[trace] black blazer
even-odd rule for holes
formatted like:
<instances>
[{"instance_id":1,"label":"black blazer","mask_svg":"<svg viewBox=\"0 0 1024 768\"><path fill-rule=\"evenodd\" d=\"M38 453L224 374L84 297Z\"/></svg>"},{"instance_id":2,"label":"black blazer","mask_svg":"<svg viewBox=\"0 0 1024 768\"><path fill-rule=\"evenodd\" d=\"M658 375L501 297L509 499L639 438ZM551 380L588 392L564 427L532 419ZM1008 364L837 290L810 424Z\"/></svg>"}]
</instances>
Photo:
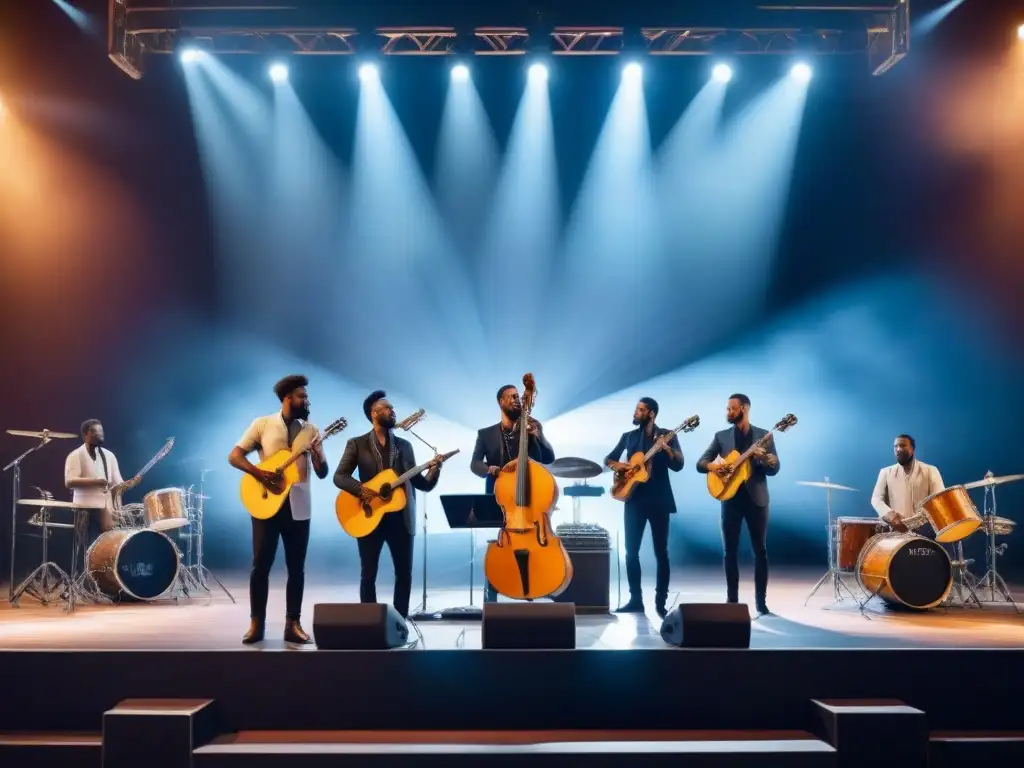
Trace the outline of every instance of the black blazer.
<instances>
[{"instance_id":1,"label":"black blazer","mask_svg":"<svg viewBox=\"0 0 1024 768\"><path fill-rule=\"evenodd\" d=\"M380 470L371 440L376 440L375 432L370 433L349 439L334 475L334 483L340 489L356 496L360 494L362 480L372 479ZM408 532L415 536L415 495L412 488L425 492L431 491L437 484L439 477L429 481L423 474L413 476L406 486L407 504L402 513ZM397 449L396 466L392 467L398 476L416 466L414 451L410 442L399 437L391 435ZM352 475L358 469L359 482Z\"/></svg>"},{"instance_id":2,"label":"black blazer","mask_svg":"<svg viewBox=\"0 0 1024 768\"><path fill-rule=\"evenodd\" d=\"M673 436L669 444L676 456L671 461L662 450L651 459L651 476L647 482L637 485L625 503L627 507L641 508L655 512L663 511L674 514L677 510L668 474L669 469L675 472L681 471L684 465L684 459L677 436ZM627 459L637 452L646 452L651 446L644 447L644 439L642 427L623 434L614 449L608 455L604 461L620 461L624 450ZM655 426L654 434L655 439L667 434L670 430Z\"/></svg>"},{"instance_id":3,"label":"black blazer","mask_svg":"<svg viewBox=\"0 0 1024 768\"><path fill-rule=\"evenodd\" d=\"M501 423L479 430L470 466L472 472L480 477L485 478L485 493L493 493L495 478L488 474L488 467L493 466L502 467L516 457L507 455L501 433ZM528 436L528 457L542 464L551 464L555 459L555 451L542 433L540 438L532 435Z\"/></svg>"},{"instance_id":4,"label":"black blazer","mask_svg":"<svg viewBox=\"0 0 1024 768\"><path fill-rule=\"evenodd\" d=\"M750 498L756 506L763 508L769 506L769 494L766 478L777 474L781 466L776 451L773 437L766 442L765 451L776 457L775 467L766 466L761 460L754 458L750 459L751 476L744 485ZM708 464L736 449L734 426L727 429L717 432L711 444L697 462L697 472L708 474ZM752 444L768 434L767 430L750 425Z\"/></svg>"}]
</instances>

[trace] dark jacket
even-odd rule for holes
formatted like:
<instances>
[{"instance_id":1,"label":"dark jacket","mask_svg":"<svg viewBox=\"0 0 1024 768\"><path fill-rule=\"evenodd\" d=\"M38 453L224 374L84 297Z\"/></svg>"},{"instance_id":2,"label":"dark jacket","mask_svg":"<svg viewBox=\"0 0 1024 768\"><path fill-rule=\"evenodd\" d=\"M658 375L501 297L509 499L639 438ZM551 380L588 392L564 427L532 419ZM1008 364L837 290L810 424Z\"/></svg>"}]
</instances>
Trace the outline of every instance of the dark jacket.
<instances>
[{"instance_id":1,"label":"dark jacket","mask_svg":"<svg viewBox=\"0 0 1024 768\"><path fill-rule=\"evenodd\" d=\"M751 476L744 485L747 493L757 507L767 507L769 503L769 495L766 477L776 475L781 466L777 455L773 437L765 445L765 451L776 457L775 467L769 467L760 460L755 458L750 459ZM706 474L708 470L708 464L718 458L726 455L735 449L735 426L716 433L711 444L697 462L697 471ZM751 425L750 429L751 445L768 434L767 430ZM743 493L745 489L740 489L738 494Z\"/></svg>"},{"instance_id":2,"label":"dark jacket","mask_svg":"<svg viewBox=\"0 0 1024 768\"><path fill-rule=\"evenodd\" d=\"M338 488L359 497L362 481L371 479L380 472L375 451L370 441L377 439L374 431L349 439L334 475L334 483ZM407 504L402 513L407 529L411 535L415 535L415 495L412 488L425 492L431 491L436 485L439 478L428 480L424 474L413 475L406 485ZM399 475L416 466L414 451L410 442L392 434L397 450L396 465L391 468ZM358 468L358 481L352 476Z\"/></svg>"},{"instance_id":3,"label":"dark jacket","mask_svg":"<svg viewBox=\"0 0 1024 768\"><path fill-rule=\"evenodd\" d=\"M668 473L669 469L677 473L684 467L684 459L677 435L669 443L674 453L674 458L670 460L664 451L659 451L651 460L650 478L647 482L637 484L626 502L626 507L634 507L655 512L662 511L673 514L677 511ZM669 433L670 430L655 426L653 441L646 442L642 427L623 434L615 447L606 457L604 461L620 461L624 451L626 460L637 452L645 453L652 447L656 439Z\"/></svg>"},{"instance_id":4,"label":"dark jacket","mask_svg":"<svg viewBox=\"0 0 1024 768\"><path fill-rule=\"evenodd\" d=\"M501 432L501 423L479 430L470 467L472 472L478 476L486 479L485 486L485 493L493 493L495 478L488 474L488 467L493 466L502 467L517 456L507 456ZM542 464L551 464L555 459L555 451L542 433L539 438L532 435L528 437L528 457Z\"/></svg>"}]
</instances>

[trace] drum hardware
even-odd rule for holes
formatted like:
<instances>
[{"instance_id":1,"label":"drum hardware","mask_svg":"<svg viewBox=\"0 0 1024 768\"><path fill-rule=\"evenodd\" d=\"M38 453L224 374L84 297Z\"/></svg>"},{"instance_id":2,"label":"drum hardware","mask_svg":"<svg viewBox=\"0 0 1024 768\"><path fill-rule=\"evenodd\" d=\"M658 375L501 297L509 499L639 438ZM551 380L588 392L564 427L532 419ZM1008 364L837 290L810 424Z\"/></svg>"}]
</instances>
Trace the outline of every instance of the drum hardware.
<instances>
[{"instance_id":1,"label":"drum hardware","mask_svg":"<svg viewBox=\"0 0 1024 768\"><path fill-rule=\"evenodd\" d=\"M12 517L9 591L9 601L14 603L16 550L17 516L20 494L21 464L30 455L41 449L54 439L74 439L76 435L69 433L53 432L45 429L40 431L7 430L8 434L15 436L28 437L39 440L39 443L30 448L15 458L0 470L0 474L12 470L12 502L11 513Z\"/></svg>"},{"instance_id":2,"label":"drum hardware","mask_svg":"<svg viewBox=\"0 0 1024 768\"><path fill-rule=\"evenodd\" d=\"M964 559L962 540L954 543L955 559L951 563L954 570L953 588L944 604L947 607L961 606L966 607L971 600L981 609L983 606L975 591L977 580L969 570L969 566L975 563L974 559ZM968 591L970 597L964 598L964 588Z\"/></svg>"},{"instance_id":3,"label":"drum hardware","mask_svg":"<svg viewBox=\"0 0 1024 768\"><path fill-rule=\"evenodd\" d=\"M215 575L205 566L203 556L204 532L204 502L211 497L204 494L205 475L215 470L203 467L200 471L199 491L194 494L190 485L186 492L188 502L185 507L190 515L189 532L191 536L188 540L190 564L184 569L192 581L202 590L211 593L209 582L211 578L233 603L237 602L231 593ZM195 544L195 561L191 564L193 536Z\"/></svg>"},{"instance_id":4,"label":"drum hardware","mask_svg":"<svg viewBox=\"0 0 1024 768\"><path fill-rule=\"evenodd\" d=\"M1008 482L1014 482L1024 479L1024 475L995 476L988 470L984 480L966 484L965 488L984 487L983 514L983 526L986 532L986 572L976 585L977 591L983 593L988 590L989 602L997 602L996 596L997 592L1008 603L1014 607L1015 612L1020 613L1020 609L1015 602L1006 583L998 573L997 560L1007 549L1007 543L996 545L997 530L1006 530L1005 519L997 517L996 486ZM1011 524L1008 529L1014 529Z\"/></svg>"},{"instance_id":5,"label":"drum hardware","mask_svg":"<svg viewBox=\"0 0 1024 768\"><path fill-rule=\"evenodd\" d=\"M44 606L53 601L55 592L57 600L66 592L72 583L70 576L59 565L48 560L48 541L54 529L74 529L72 524L53 522L50 518L48 507L42 507L28 520L28 525L40 528L42 544L41 564L30 573L14 590L10 601L13 606L17 606L21 596L26 594L36 599ZM35 487L41 497L41 501L52 502L54 497L51 492Z\"/></svg>"},{"instance_id":6,"label":"drum hardware","mask_svg":"<svg viewBox=\"0 0 1024 768\"><path fill-rule=\"evenodd\" d=\"M916 506L915 512L924 512L935 532L935 541L939 543L951 543L962 540L982 526L982 520L964 485L955 485L944 489L927 497Z\"/></svg>"},{"instance_id":7,"label":"drum hardware","mask_svg":"<svg viewBox=\"0 0 1024 768\"><path fill-rule=\"evenodd\" d=\"M863 605L857 596L842 579L841 573L838 562L839 548L838 536L839 532L833 520L831 508L831 492L834 490L854 493L856 489L832 483L826 475L823 481L797 481L798 485L825 489L826 496L827 526L827 547L828 569L814 586L805 601L805 607L823 585L830 581L832 586L833 598L833 603L837 604L845 600L843 591L859 605Z\"/></svg>"}]
</instances>

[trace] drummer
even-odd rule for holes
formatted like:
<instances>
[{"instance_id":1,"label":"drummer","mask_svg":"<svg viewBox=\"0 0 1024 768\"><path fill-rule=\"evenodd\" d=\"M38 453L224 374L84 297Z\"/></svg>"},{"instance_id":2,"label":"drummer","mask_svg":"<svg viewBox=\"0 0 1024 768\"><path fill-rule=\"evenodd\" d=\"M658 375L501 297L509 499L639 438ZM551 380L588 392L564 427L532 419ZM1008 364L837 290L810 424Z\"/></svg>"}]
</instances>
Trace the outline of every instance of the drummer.
<instances>
[{"instance_id":1,"label":"drummer","mask_svg":"<svg viewBox=\"0 0 1024 768\"><path fill-rule=\"evenodd\" d=\"M918 506L928 497L945 489L944 483L937 468L917 460L915 455L916 445L914 438L907 434L901 434L895 438L893 448L897 464L883 468L880 472L872 494L871 504L879 516L892 527L899 530L904 528L903 521L913 516Z\"/></svg>"},{"instance_id":2,"label":"drummer","mask_svg":"<svg viewBox=\"0 0 1024 768\"><path fill-rule=\"evenodd\" d=\"M89 419L82 423L80 431L84 444L68 455L65 464L65 487L72 490L74 503L89 508L87 546L91 545L102 533L113 528L112 502L110 488L123 482L116 456L103 447L104 434L101 422L95 419ZM128 484L129 489L139 483L140 477L134 477Z\"/></svg>"}]
</instances>

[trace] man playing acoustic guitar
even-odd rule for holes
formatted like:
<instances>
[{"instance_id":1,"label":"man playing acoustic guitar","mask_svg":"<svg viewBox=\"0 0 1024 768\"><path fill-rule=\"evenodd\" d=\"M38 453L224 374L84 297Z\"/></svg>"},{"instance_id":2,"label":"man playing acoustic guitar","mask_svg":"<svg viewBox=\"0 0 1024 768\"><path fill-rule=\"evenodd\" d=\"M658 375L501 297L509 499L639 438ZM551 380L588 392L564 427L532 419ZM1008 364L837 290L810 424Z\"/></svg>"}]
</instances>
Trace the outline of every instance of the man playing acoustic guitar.
<instances>
[{"instance_id":1,"label":"man playing acoustic guitar","mask_svg":"<svg viewBox=\"0 0 1024 768\"><path fill-rule=\"evenodd\" d=\"M769 437L766 448L756 447L752 454L750 477L733 497L721 503L721 523L728 602L738 603L739 568L737 551L742 524L745 519L755 558L755 599L757 612L762 616L770 613L766 603L768 568L766 537L769 514L769 496L766 478L777 474L780 467L773 439ZM717 433L711 444L697 462L697 471L703 473L714 472L720 476L729 477L733 468L719 459L735 450L742 454L757 441L769 434L767 430L752 426L749 419L750 400L745 394L734 394L728 399L726 417L732 427Z\"/></svg>"},{"instance_id":2,"label":"man playing acoustic guitar","mask_svg":"<svg viewBox=\"0 0 1024 768\"><path fill-rule=\"evenodd\" d=\"M312 642L299 623L304 587L304 569L310 530L311 505L309 477L310 453L313 459L312 466L319 478L326 478L329 469L323 447L315 441L311 450L297 462L300 481L292 486L278 512L269 519L252 518L253 562L250 578L250 604L251 624L242 641L245 645L260 642L264 638L266 609L269 590L269 574L275 558L279 539L283 541L287 569L285 642L302 645ZM262 460L281 450L290 449L295 439L307 424L310 406L307 390L308 380L304 375L290 375L276 383L273 390L281 402L281 411L255 419L229 455L228 460L232 466L252 476L270 488L277 476L250 463L246 456L256 449ZM314 439L319 431L312 427Z\"/></svg>"}]
</instances>

